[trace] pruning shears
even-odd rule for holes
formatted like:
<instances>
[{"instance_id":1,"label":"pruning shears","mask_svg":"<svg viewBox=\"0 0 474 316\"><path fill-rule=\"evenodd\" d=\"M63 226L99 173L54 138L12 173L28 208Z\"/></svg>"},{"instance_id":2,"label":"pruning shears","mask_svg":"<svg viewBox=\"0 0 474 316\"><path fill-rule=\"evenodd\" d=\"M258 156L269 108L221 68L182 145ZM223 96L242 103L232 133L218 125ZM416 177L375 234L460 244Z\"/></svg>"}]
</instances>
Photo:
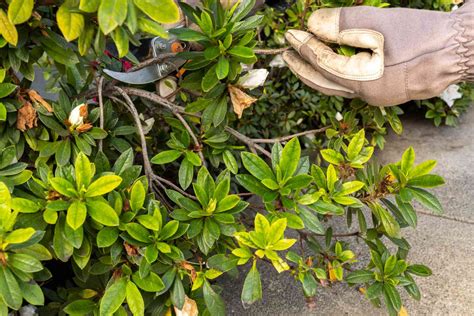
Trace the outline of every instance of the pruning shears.
<instances>
[{"instance_id":1,"label":"pruning shears","mask_svg":"<svg viewBox=\"0 0 474 316\"><path fill-rule=\"evenodd\" d=\"M104 73L116 80L130 84L145 84L154 82L165 77L172 72L179 69L187 60L177 57L173 57L167 59L160 63L152 64L138 70L129 72L119 72L108 69L104 69ZM151 40L150 44L153 57L158 57L160 54L183 51L189 49L187 43L181 42L176 39L176 37L170 34L168 38L166 39L160 37L156 37Z\"/></svg>"}]
</instances>

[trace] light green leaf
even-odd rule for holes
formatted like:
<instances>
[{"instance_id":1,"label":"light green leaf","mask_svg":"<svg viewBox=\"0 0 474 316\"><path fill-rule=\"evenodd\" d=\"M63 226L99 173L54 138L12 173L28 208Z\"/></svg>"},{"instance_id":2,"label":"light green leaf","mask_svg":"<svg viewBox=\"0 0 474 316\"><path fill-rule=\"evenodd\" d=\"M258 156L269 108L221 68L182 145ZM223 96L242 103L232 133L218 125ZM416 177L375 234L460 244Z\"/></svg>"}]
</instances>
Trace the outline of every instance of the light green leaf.
<instances>
[{"instance_id":1,"label":"light green leaf","mask_svg":"<svg viewBox=\"0 0 474 316\"><path fill-rule=\"evenodd\" d=\"M34 4L34 0L12 0L9 6L8 7L8 17L10 21L14 24L20 24L26 22L30 17L31 16Z\"/></svg>"},{"instance_id":2,"label":"light green leaf","mask_svg":"<svg viewBox=\"0 0 474 316\"><path fill-rule=\"evenodd\" d=\"M88 187L92 178L93 174L93 170L91 166L91 164L89 160L85 154L81 152L77 157L74 165L75 167L75 172L77 188L81 190L83 186Z\"/></svg>"},{"instance_id":3,"label":"light green leaf","mask_svg":"<svg viewBox=\"0 0 474 316\"><path fill-rule=\"evenodd\" d=\"M30 228L20 228L13 231L6 235L6 236L3 241L4 243L11 244L17 244L22 243L27 241L32 237L35 232L34 228L28 227Z\"/></svg>"},{"instance_id":4,"label":"light green leaf","mask_svg":"<svg viewBox=\"0 0 474 316\"><path fill-rule=\"evenodd\" d=\"M118 26L120 27L115 28L111 34L116 47L118 52L118 57L121 58L127 55L127 54L129 50L129 37L125 28Z\"/></svg>"},{"instance_id":5,"label":"light green leaf","mask_svg":"<svg viewBox=\"0 0 474 316\"><path fill-rule=\"evenodd\" d=\"M256 261L254 261L252 267L246 277L244 283L241 295L241 299L243 304L251 304L261 299L262 297L262 288L260 276L258 271L256 267Z\"/></svg>"},{"instance_id":6,"label":"light green leaf","mask_svg":"<svg viewBox=\"0 0 474 316\"><path fill-rule=\"evenodd\" d=\"M162 38L168 38L168 33L166 29L161 25L154 21L150 20L147 18L140 17L138 20L138 28L142 31L149 34L161 37Z\"/></svg>"},{"instance_id":7,"label":"light green leaf","mask_svg":"<svg viewBox=\"0 0 474 316\"><path fill-rule=\"evenodd\" d=\"M413 147L409 147L404 153L401 160L401 170L404 174L408 174L409 170L410 171L413 166L415 159L415 153Z\"/></svg>"},{"instance_id":8,"label":"light green leaf","mask_svg":"<svg viewBox=\"0 0 474 316\"><path fill-rule=\"evenodd\" d=\"M134 0L135 5L142 11L152 19L160 23L173 23L178 22L180 16L179 13L179 9L176 3L172 0Z\"/></svg>"},{"instance_id":9,"label":"light green leaf","mask_svg":"<svg viewBox=\"0 0 474 316\"><path fill-rule=\"evenodd\" d=\"M127 282L126 291L126 297L127 303L130 309L130 310L134 316L139 316L144 315L145 310L143 297L142 296L139 290L133 282L129 281Z\"/></svg>"},{"instance_id":10,"label":"light green leaf","mask_svg":"<svg viewBox=\"0 0 474 316\"><path fill-rule=\"evenodd\" d=\"M14 46L16 46L18 41L18 33L16 28L14 24L8 19L7 15L3 9L0 9L0 33L7 42Z\"/></svg>"},{"instance_id":11,"label":"light green leaf","mask_svg":"<svg viewBox=\"0 0 474 316\"><path fill-rule=\"evenodd\" d=\"M301 153L301 149L298 138L295 137L288 142L284 147L281 154L279 166L280 166L282 173L282 179L285 180L292 176L295 172L297 168L300 158Z\"/></svg>"},{"instance_id":12,"label":"light green leaf","mask_svg":"<svg viewBox=\"0 0 474 316\"><path fill-rule=\"evenodd\" d=\"M117 214L113 208L107 203L103 201L97 200L88 200L86 204L87 204L87 208L89 216L90 216L96 221L106 226L119 226L119 218Z\"/></svg>"},{"instance_id":13,"label":"light green leaf","mask_svg":"<svg viewBox=\"0 0 474 316\"><path fill-rule=\"evenodd\" d=\"M113 31L117 26L122 25L126 18L128 6L127 5L127 0L108 0L104 1L101 1L98 11L98 19L100 28L105 35L106 35Z\"/></svg>"},{"instance_id":14,"label":"light green leaf","mask_svg":"<svg viewBox=\"0 0 474 316\"><path fill-rule=\"evenodd\" d=\"M356 158L359 154L363 147L365 140L365 131L362 129L356 134L354 136L351 140L348 146L347 155L350 161Z\"/></svg>"},{"instance_id":15,"label":"light green leaf","mask_svg":"<svg viewBox=\"0 0 474 316\"><path fill-rule=\"evenodd\" d=\"M337 165L338 165L344 162L344 158L341 153L334 151L336 150L330 149L325 149L320 151L321 155L322 155L323 159L332 164Z\"/></svg>"},{"instance_id":16,"label":"light green leaf","mask_svg":"<svg viewBox=\"0 0 474 316\"><path fill-rule=\"evenodd\" d=\"M130 199L130 206L132 210L132 211L136 212L140 210L143 206L146 196L146 191L141 181L136 181L131 190Z\"/></svg>"},{"instance_id":17,"label":"light green leaf","mask_svg":"<svg viewBox=\"0 0 474 316\"><path fill-rule=\"evenodd\" d=\"M100 316L107 316L111 315L116 311L117 311L122 304L126 297L126 292L127 282L126 278L121 278L120 280L115 280L113 284L106 289L104 294L100 301Z\"/></svg>"},{"instance_id":18,"label":"light green leaf","mask_svg":"<svg viewBox=\"0 0 474 316\"><path fill-rule=\"evenodd\" d=\"M87 213L87 209L85 204L79 200L75 200L69 207L67 211L66 221L69 226L74 230L76 230L80 227L82 226L85 221Z\"/></svg>"},{"instance_id":19,"label":"light green leaf","mask_svg":"<svg viewBox=\"0 0 474 316\"><path fill-rule=\"evenodd\" d=\"M74 8L69 1L65 1L59 8L56 15L58 26L67 41L71 41L77 39L80 35L84 28L84 16L79 13L69 11Z\"/></svg>"},{"instance_id":20,"label":"light green leaf","mask_svg":"<svg viewBox=\"0 0 474 316\"><path fill-rule=\"evenodd\" d=\"M80 10L88 13L92 13L97 11L100 3L102 1L98 0L80 0L79 8Z\"/></svg>"},{"instance_id":21,"label":"light green leaf","mask_svg":"<svg viewBox=\"0 0 474 316\"><path fill-rule=\"evenodd\" d=\"M101 177L93 182L91 184L88 188L86 194L85 192L85 197L93 197L103 195L113 190L119 186L122 181L122 178L116 175L106 175Z\"/></svg>"}]
</instances>

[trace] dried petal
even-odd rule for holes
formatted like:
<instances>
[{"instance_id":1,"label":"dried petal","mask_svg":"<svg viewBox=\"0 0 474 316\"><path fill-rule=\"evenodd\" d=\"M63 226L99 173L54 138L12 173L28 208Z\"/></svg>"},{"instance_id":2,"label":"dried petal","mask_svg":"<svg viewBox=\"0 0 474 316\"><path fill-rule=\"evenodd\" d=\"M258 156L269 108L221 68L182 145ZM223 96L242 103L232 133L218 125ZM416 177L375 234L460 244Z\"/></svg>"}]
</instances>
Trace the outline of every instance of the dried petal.
<instances>
[{"instance_id":1,"label":"dried petal","mask_svg":"<svg viewBox=\"0 0 474 316\"><path fill-rule=\"evenodd\" d=\"M233 107L234 112L236 113L239 119L242 117L243 111L256 101L257 101L257 99L250 96L235 86L230 85L229 84L228 89Z\"/></svg>"},{"instance_id":2,"label":"dried petal","mask_svg":"<svg viewBox=\"0 0 474 316\"><path fill-rule=\"evenodd\" d=\"M49 112L53 112L53 109L49 103L43 99L41 95L36 91L32 89L31 89L29 90L28 91L28 95L31 101L39 103Z\"/></svg>"},{"instance_id":3,"label":"dried petal","mask_svg":"<svg viewBox=\"0 0 474 316\"><path fill-rule=\"evenodd\" d=\"M78 132L79 133L83 133L88 131L94 126L90 123L85 123L80 125L76 128L77 133Z\"/></svg>"},{"instance_id":4,"label":"dried petal","mask_svg":"<svg viewBox=\"0 0 474 316\"><path fill-rule=\"evenodd\" d=\"M35 109L33 107L30 102L26 101L23 105L18 111L17 121L16 125L17 129L24 132L25 131L29 129L33 128L37 126L37 113Z\"/></svg>"},{"instance_id":5,"label":"dried petal","mask_svg":"<svg viewBox=\"0 0 474 316\"><path fill-rule=\"evenodd\" d=\"M181 310L174 306L174 309L176 316L197 316L198 314L198 308L196 302L192 299L185 295L185 301L183 306Z\"/></svg>"}]
</instances>

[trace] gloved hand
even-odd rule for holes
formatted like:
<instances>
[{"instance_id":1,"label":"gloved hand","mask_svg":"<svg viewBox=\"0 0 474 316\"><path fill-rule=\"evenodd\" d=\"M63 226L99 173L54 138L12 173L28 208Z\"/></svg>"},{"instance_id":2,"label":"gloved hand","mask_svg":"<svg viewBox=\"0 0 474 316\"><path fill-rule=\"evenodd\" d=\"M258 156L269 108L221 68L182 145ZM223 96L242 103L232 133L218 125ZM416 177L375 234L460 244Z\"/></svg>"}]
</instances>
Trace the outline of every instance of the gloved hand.
<instances>
[{"instance_id":1,"label":"gloved hand","mask_svg":"<svg viewBox=\"0 0 474 316\"><path fill-rule=\"evenodd\" d=\"M286 39L296 51L286 51L282 56L289 67L305 84L327 95L335 95L350 98L360 98L372 105L385 106L400 104L410 100L427 99L438 95L451 84L463 81L474 81L474 2L470 1L451 13L433 11L398 8L390 8L382 9L364 6L332 9L321 9L314 12L308 20L308 28L311 33L292 29L286 33ZM351 57L338 55L323 42L352 46L364 49Z\"/></svg>"}]
</instances>

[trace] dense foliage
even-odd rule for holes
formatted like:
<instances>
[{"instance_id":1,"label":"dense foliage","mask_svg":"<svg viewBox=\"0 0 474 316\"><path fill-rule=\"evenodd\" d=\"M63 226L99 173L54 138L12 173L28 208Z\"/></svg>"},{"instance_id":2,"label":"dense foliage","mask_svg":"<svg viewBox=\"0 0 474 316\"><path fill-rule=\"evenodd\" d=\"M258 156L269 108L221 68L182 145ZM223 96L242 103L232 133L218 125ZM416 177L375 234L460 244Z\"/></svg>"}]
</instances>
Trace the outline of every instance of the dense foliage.
<instances>
[{"instance_id":1,"label":"dense foliage","mask_svg":"<svg viewBox=\"0 0 474 316\"><path fill-rule=\"evenodd\" d=\"M30 303L43 315L126 315L197 314L224 315L225 308L216 279L225 273L246 272L241 298L246 305L261 299L263 293L258 267L269 263L280 273L292 273L310 302L319 287L340 281L357 286L375 306L384 305L391 315L402 310L401 290L420 300L420 293L414 277L431 275L428 267L409 261L409 244L401 229L418 225L414 201L439 214L443 208L429 189L444 183L441 177L431 173L437 162L431 160L415 164L415 151L409 147L398 162L382 166L373 161L374 146L382 147L388 125L401 134L400 108L375 108L356 100L327 97L306 88L285 68L272 68L263 89L250 86L248 64L266 68L278 50L256 49L283 47L282 34L289 27L302 28L307 14L320 6L356 5L352 1L328 2L300 1L281 12L269 7L260 14L249 15L256 1L246 0L224 9L216 0L205 0L199 9L181 3L181 9L197 27L175 28L169 32L182 41L198 43L197 50L179 53L181 58L190 60L176 74L179 88L167 97L160 96L154 84L132 87L107 79L101 70L143 67L132 53L134 46L153 36L170 36L162 24L179 20L179 7L171 0L76 0L56 1L11 0L0 3L0 316L20 310ZM436 100L420 101L431 109L427 116L450 123L457 107L468 103L459 99L451 109ZM344 236L352 236L364 242L371 259L362 269ZM47 80L47 89L59 97L49 100L31 86L39 74L34 69L40 67ZM286 238L294 230L305 252L292 247L298 239ZM344 218L351 233L339 234L345 229L336 224L338 218ZM366 5L387 6L377 1L363 1ZM338 47L340 53L351 54L351 48ZM465 95L472 93L466 85Z\"/></svg>"}]
</instances>

